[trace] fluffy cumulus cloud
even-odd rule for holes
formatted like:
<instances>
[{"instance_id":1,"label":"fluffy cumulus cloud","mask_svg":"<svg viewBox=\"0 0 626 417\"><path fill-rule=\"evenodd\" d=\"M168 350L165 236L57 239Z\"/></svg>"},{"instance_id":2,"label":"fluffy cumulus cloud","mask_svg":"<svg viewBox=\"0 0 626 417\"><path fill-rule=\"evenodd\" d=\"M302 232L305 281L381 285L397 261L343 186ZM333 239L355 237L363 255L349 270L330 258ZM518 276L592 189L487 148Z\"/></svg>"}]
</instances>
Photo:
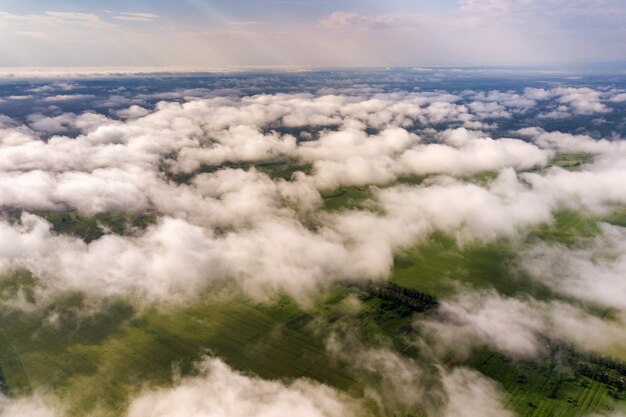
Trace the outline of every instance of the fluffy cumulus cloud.
<instances>
[{"instance_id":1,"label":"fluffy cumulus cloud","mask_svg":"<svg viewBox=\"0 0 626 417\"><path fill-rule=\"evenodd\" d=\"M614 103L621 103L626 102L626 93L622 92L618 92L610 98L610 101Z\"/></svg>"},{"instance_id":2,"label":"fluffy cumulus cloud","mask_svg":"<svg viewBox=\"0 0 626 417\"><path fill-rule=\"evenodd\" d=\"M248 375L233 370L221 360L213 358L206 358L196 366L195 375L176 379L172 387L149 390L132 399L124 415L128 417L178 417L183 415L190 417L231 417L241 415L260 417L291 415L306 417L361 417L370 415L358 401L330 387L304 379L298 379L291 382L271 381ZM60 417L65 415L61 406L49 396L33 395L33 396L10 399L6 397L0 397L0 417Z\"/></svg>"},{"instance_id":3,"label":"fluffy cumulus cloud","mask_svg":"<svg viewBox=\"0 0 626 417\"><path fill-rule=\"evenodd\" d=\"M526 88L522 93L494 91L488 93L482 92L472 95L473 101L468 105L475 113L483 117L500 118L510 118L512 114L522 114L537 108L539 103L546 107L541 107L540 118L570 118L574 116L584 116L597 115L611 112L610 103L619 103L621 97L619 92L608 92L587 87L556 87L554 88Z\"/></svg>"},{"instance_id":4,"label":"fluffy cumulus cloud","mask_svg":"<svg viewBox=\"0 0 626 417\"><path fill-rule=\"evenodd\" d=\"M413 359L402 355L386 347L377 347L367 346L358 341L356 335L348 333L347 335L333 334L327 341L327 350L335 357L340 358L348 363L353 377L358 380L367 381L364 393L365 397L374 402L381 411L391 412L400 408L406 408L417 407L434 410L435 399L440 399L438 392L438 375L427 370L423 366Z\"/></svg>"},{"instance_id":5,"label":"fluffy cumulus cloud","mask_svg":"<svg viewBox=\"0 0 626 417\"><path fill-rule=\"evenodd\" d=\"M471 293L454 300L447 301L442 306L440 310L447 320L443 323L433 322L432 325L441 340L454 339L458 343L446 343L441 346L471 347L482 344L489 345L499 350L513 355L534 356L541 348L538 336L544 328L542 313L533 310L528 304L521 300L504 298L494 294L480 296Z\"/></svg>"},{"instance_id":6,"label":"fluffy cumulus cloud","mask_svg":"<svg viewBox=\"0 0 626 417\"><path fill-rule=\"evenodd\" d=\"M183 378L174 387L145 393L132 401L128 411L127 417L176 417L184 415L190 417L229 417L240 415L255 417L284 416L290 415L306 417L353 417L366 415L357 402L328 387L304 380L297 380L288 384L277 381L268 381L235 372L219 359L207 359L199 365L198 376Z\"/></svg>"},{"instance_id":7,"label":"fluffy cumulus cloud","mask_svg":"<svg viewBox=\"0 0 626 417\"><path fill-rule=\"evenodd\" d=\"M529 298L519 298L505 297L494 292L470 292L444 302L440 308L441 320L424 320L423 325L432 332L439 346L434 350L439 354L452 352L464 356L479 346L488 346L515 358L524 357L529 358L547 352L551 340L569 343L583 350L590 350L611 355L618 354L626 345L626 317L622 313L612 320L604 320L580 308L558 301L544 302Z\"/></svg>"},{"instance_id":8,"label":"fluffy cumulus cloud","mask_svg":"<svg viewBox=\"0 0 626 417\"><path fill-rule=\"evenodd\" d=\"M364 395L375 403L383 413L392 413L400 409L419 409L429 416L446 417L502 416L512 417L514 414L505 407L505 399L498 385L483 375L473 370L461 366L449 368L424 357L417 360L402 355L387 347L374 347L355 341L358 337L348 331L347 335L332 334L327 343L327 348L333 355L347 362L354 377L366 383ZM422 354L428 355L430 350L429 346L421 346Z\"/></svg>"},{"instance_id":9,"label":"fluffy cumulus cloud","mask_svg":"<svg viewBox=\"0 0 626 417\"><path fill-rule=\"evenodd\" d=\"M575 114L584 114L603 113L611 111L600 101L601 94L600 92L587 88L570 88L559 88L555 89L554 94L558 96L558 101L561 103L571 107Z\"/></svg>"},{"instance_id":10,"label":"fluffy cumulus cloud","mask_svg":"<svg viewBox=\"0 0 626 417\"><path fill-rule=\"evenodd\" d=\"M0 417L60 417L62 414L59 406L45 399L40 395L36 395L29 397L18 398L16 399L8 398L3 395L0 399Z\"/></svg>"},{"instance_id":11,"label":"fluffy cumulus cloud","mask_svg":"<svg viewBox=\"0 0 626 417\"><path fill-rule=\"evenodd\" d=\"M49 224L37 217L28 215L22 218L22 225L18 229L4 223L0 228L5 244L2 248L2 270L7 271L17 268L27 268L43 279L46 286L59 291L74 289L98 295L140 295L143 300L174 300L192 296L211 282L232 277L253 294L261 295L269 289L285 290L296 296L303 293L309 293L320 284L343 275L350 276L362 271L356 257L360 253L347 250L337 235L314 234L292 221L270 221L252 229L217 237L210 231L178 219L166 218L139 237L126 238L111 234L89 244L79 239L52 235ZM357 266L349 266L351 261Z\"/></svg>"},{"instance_id":12,"label":"fluffy cumulus cloud","mask_svg":"<svg viewBox=\"0 0 626 417\"><path fill-rule=\"evenodd\" d=\"M457 368L444 374L442 379L444 391L448 397L448 401L443 411L443 417L513 417L515 414L504 406L504 400L496 384L475 371L464 368Z\"/></svg>"},{"instance_id":13,"label":"fluffy cumulus cloud","mask_svg":"<svg viewBox=\"0 0 626 417\"><path fill-rule=\"evenodd\" d=\"M462 97L441 92L345 94L284 94L194 99L182 102L159 102L153 110L132 105L116 119L93 112L48 116L32 114L25 125L6 117L0 120L0 206L14 210L34 211L76 209L89 215L104 212L156 212L161 216L157 224L131 236L108 235L88 244L76 238L57 236L42 218L25 214L20 222L2 222L0 230L6 241L19 243L3 246L2 271L29 268L50 288L72 288L94 293L143 295L148 299L182 299L218 280L235 279L251 294L263 296L280 289L300 298L337 279L381 279L389 273L395 253L440 229L463 242L518 236L530 227L551 221L554 210L565 207L603 213L615 204L626 204L624 148L620 142L530 128L515 133L518 138L495 138L470 126L486 117L462 103ZM576 93L526 88L523 92L462 93L474 102L496 103L508 112L525 112L539 101ZM375 210L324 211L321 193L341 186L368 187ZM544 169L557 152L593 153L596 159L582 170ZM298 167L290 179L274 178L247 164L261 161L284 161ZM496 173L496 178L483 185L472 181L472 176L487 171ZM417 185L396 185L398 178L425 179ZM214 169L225 164L243 164L242 168ZM172 179L175 175L190 177L183 184ZM436 130L432 127L443 123L449 128Z\"/></svg>"},{"instance_id":14,"label":"fluffy cumulus cloud","mask_svg":"<svg viewBox=\"0 0 626 417\"><path fill-rule=\"evenodd\" d=\"M573 249L557 245L538 244L522 254L520 262L522 267L534 278L550 287L555 291L578 299L600 307L626 310L626 283L623 278L623 272L626 265L626 247L624 243L626 231L620 227L604 225L600 235L589 242L587 248Z\"/></svg>"}]
</instances>

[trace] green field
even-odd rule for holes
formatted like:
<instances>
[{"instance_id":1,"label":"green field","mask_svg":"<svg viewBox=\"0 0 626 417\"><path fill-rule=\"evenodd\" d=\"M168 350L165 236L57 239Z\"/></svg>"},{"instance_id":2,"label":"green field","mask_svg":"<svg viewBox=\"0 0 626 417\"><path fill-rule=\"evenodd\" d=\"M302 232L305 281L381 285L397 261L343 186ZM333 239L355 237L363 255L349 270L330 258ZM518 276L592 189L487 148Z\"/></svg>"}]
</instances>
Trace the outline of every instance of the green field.
<instances>
[{"instance_id":1,"label":"green field","mask_svg":"<svg viewBox=\"0 0 626 417\"><path fill-rule=\"evenodd\" d=\"M173 369L186 374L193 372L193 364L207 354L218 356L235 369L253 373L267 379L290 379L304 377L324 383L360 397L366 380L350 371L345 363L329 354L325 346L325 339L332 331L360 325L359 335L372 344L379 336L396 337L411 318L410 310L397 311L397 306L368 296L364 288L338 286L317 302L313 309L303 310L287 297L283 297L270 304L257 304L245 299L233 299L227 302L196 302L192 306L161 309L137 310L130 304L119 301L103 302L88 316L82 314L93 301L76 294L59 299L44 309L30 312L0 313L0 365L5 393L15 396L51 388L70 405L69 415L122 415L130 395L147 386L165 386L171 383ZM344 299L351 294L365 297L364 309L356 314L346 307ZM23 278L22 286L29 287L33 282ZM378 415L377 407L370 403L372 413ZM19 285L13 282L6 287Z\"/></svg>"},{"instance_id":2,"label":"green field","mask_svg":"<svg viewBox=\"0 0 626 417\"><path fill-rule=\"evenodd\" d=\"M584 153L557 153L549 165L559 167L570 170L578 170L581 165L592 162L594 157L593 155Z\"/></svg>"},{"instance_id":3,"label":"green field","mask_svg":"<svg viewBox=\"0 0 626 417\"><path fill-rule=\"evenodd\" d=\"M86 215L77 211L51 211L47 212L35 212L52 224L52 229L55 233L69 235L81 238L86 242L90 242L99 238L105 234L110 233L121 235L129 235L142 230L155 223L157 218L156 213L149 212L141 213L121 213L107 212L101 213L91 216Z\"/></svg>"},{"instance_id":4,"label":"green field","mask_svg":"<svg viewBox=\"0 0 626 417\"><path fill-rule=\"evenodd\" d=\"M333 332L357 334L364 346L390 346L398 352L423 362L430 360L407 344L406 336L415 331L411 323L422 314L387 296L376 296L366 285L337 286L309 309L303 309L285 296L269 304L259 304L239 298L224 302L199 301L190 306L164 309L138 309L127 302L108 300L89 310L91 301L75 293L59 299L45 308L28 313L4 312L0 315L0 364L5 392L13 396L51 387L70 405L69 414L73 416L93 415L112 416L122 415L130 395L147 386L166 386L172 383L173 368L186 375L193 371L193 363L209 353L222 358L233 368L271 379L309 378L343 390L358 398L366 384L377 384L372 375L356 373L340 358L335 358L326 350L324 339ZM551 415L576 416L581 411L611 410L624 393L615 388L586 377L574 376L574 370L549 368L545 360L537 362L512 361L490 351L480 350L465 363L502 384L514 409L521 415ZM391 414L370 404L370 411L376 415L419 415L419 411L396 410ZM346 308L346 296L362 299L362 308L356 312ZM24 274L20 279L7 284L4 288L29 287L33 283Z\"/></svg>"},{"instance_id":5,"label":"green field","mask_svg":"<svg viewBox=\"0 0 626 417\"><path fill-rule=\"evenodd\" d=\"M52 387L70 402L72 415L82 415L100 408L116 415L124 410L128 395L145 385L165 385L170 382L174 366L189 374L194 362L207 354L217 355L237 369L253 372L265 378L295 378L304 376L345 389L352 387L355 382L327 357L322 342L309 334L297 330L297 318L302 313L294 309L289 302L269 310L247 303L233 301L226 303L198 303L191 307L157 311L153 310L137 313L129 304L112 302L103 305L97 313L89 317L79 317L79 311L86 308L89 302L78 295L59 301L43 311L30 314L3 314L0 319L2 342L2 359L0 363L8 392L14 395L45 387ZM58 323L48 325L50 317L57 317Z\"/></svg>"},{"instance_id":6,"label":"green field","mask_svg":"<svg viewBox=\"0 0 626 417\"><path fill-rule=\"evenodd\" d=\"M272 160L256 162L226 162L216 165L203 165L195 171L188 173L173 172L165 165L161 166L161 170L168 179L177 183L187 183L196 175L204 173L213 173L225 169L237 169L248 170L253 168L273 179L283 179L288 181L292 179L295 172L303 172L309 175L312 171L312 165L308 163L303 163L295 160L287 159Z\"/></svg>"},{"instance_id":7,"label":"green field","mask_svg":"<svg viewBox=\"0 0 626 417\"><path fill-rule=\"evenodd\" d=\"M329 211L354 210L360 210L364 209L375 210L376 208L375 202L373 201L374 195L373 187L342 187L337 189L322 192L321 195L324 201L324 209Z\"/></svg>"},{"instance_id":8,"label":"green field","mask_svg":"<svg viewBox=\"0 0 626 417\"><path fill-rule=\"evenodd\" d=\"M528 293L541 300L553 295L547 287L531 280L514 268L517 244L504 240L487 243L466 245L461 248L453 238L435 232L427 241L400 253L396 258L390 278L392 282L401 286L423 292L439 298L449 296L463 289L457 284L477 288L494 288L503 294L511 296L521 293Z\"/></svg>"},{"instance_id":9,"label":"green field","mask_svg":"<svg viewBox=\"0 0 626 417\"><path fill-rule=\"evenodd\" d=\"M575 374L571 367L550 359L532 362L528 361L512 361L497 353L481 350L474 354L466 364L478 370L501 384L508 394L508 400L511 407L520 417L540 417L547 416L572 417L584 414L590 414L602 410L610 412L619 407L619 402L624 403L624 393L615 388L583 376Z\"/></svg>"}]
</instances>

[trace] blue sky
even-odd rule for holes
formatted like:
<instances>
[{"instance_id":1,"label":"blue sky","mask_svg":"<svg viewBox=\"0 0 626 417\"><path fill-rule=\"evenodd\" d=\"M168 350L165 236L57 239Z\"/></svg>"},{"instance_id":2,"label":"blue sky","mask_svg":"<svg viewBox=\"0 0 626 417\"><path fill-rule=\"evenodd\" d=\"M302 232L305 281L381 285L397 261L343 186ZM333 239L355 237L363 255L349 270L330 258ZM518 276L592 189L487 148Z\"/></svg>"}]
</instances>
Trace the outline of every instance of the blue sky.
<instances>
[{"instance_id":1,"label":"blue sky","mask_svg":"<svg viewBox=\"0 0 626 417\"><path fill-rule=\"evenodd\" d=\"M439 65L515 65L599 61L618 61L626 59L626 6L623 0L281 0L110 0L106 2L99 0L0 0L0 66L174 66L197 67L266 66L416 66Z\"/></svg>"}]
</instances>

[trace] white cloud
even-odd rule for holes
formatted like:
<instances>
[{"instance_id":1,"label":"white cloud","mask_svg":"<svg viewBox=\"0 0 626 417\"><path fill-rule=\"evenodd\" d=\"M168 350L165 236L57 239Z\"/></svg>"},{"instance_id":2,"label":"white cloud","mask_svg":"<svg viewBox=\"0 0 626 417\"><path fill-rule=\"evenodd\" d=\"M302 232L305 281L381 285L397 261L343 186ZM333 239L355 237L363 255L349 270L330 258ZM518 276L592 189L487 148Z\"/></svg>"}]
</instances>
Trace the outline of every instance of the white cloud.
<instances>
[{"instance_id":1,"label":"white cloud","mask_svg":"<svg viewBox=\"0 0 626 417\"><path fill-rule=\"evenodd\" d=\"M441 133L444 144L433 144L418 146L405 152L400 158L400 162L408 167L408 172L418 175L441 173L458 176L471 175L483 171L496 171L506 167L512 167L522 170L538 167L545 166L551 156L550 152L539 149L535 146L519 140L511 139L500 139L496 140L462 129L451 130Z\"/></svg>"},{"instance_id":2,"label":"white cloud","mask_svg":"<svg viewBox=\"0 0 626 417\"><path fill-rule=\"evenodd\" d=\"M136 13L125 12L116 14L111 17L114 19L128 21L147 22L152 21L158 18L159 16L154 14L148 13Z\"/></svg>"},{"instance_id":3,"label":"white cloud","mask_svg":"<svg viewBox=\"0 0 626 417\"><path fill-rule=\"evenodd\" d=\"M594 0L590 1L578 0L459 0L462 12L483 13L490 15L496 15L520 13L528 15L546 14L551 16L558 15L584 15L591 14L608 15L615 14L619 16L624 15L624 11L620 7L619 0Z\"/></svg>"},{"instance_id":4,"label":"white cloud","mask_svg":"<svg viewBox=\"0 0 626 417\"><path fill-rule=\"evenodd\" d=\"M34 130L53 134L66 132L71 124L76 119L74 114L67 113L62 115L51 117L44 116L40 114L35 114L28 116L28 120L31 122L30 127Z\"/></svg>"},{"instance_id":5,"label":"white cloud","mask_svg":"<svg viewBox=\"0 0 626 417\"><path fill-rule=\"evenodd\" d=\"M494 293L484 296L480 296L473 293L467 293L453 300L443 302L440 309L441 314L445 317L445 322L437 323L429 323L437 332L443 342L442 349L457 349L463 354L476 345L488 345L498 350L514 356L534 356L543 349L538 338L545 327L543 316L543 312L534 310L525 301L509 298L504 298Z\"/></svg>"},{"instance_id":6,"label":"white cloud","mask_svg":"<svg viewBox=\"0 0 626 417\"><path fill-rule=\"evenodd\" d=\"M430 396L438 387L435 382L437 375L432 375L419 363L413 359L399 354L393 350L383 347L368 347L349 337L333 334L327 341L327 350L335 357L347 362L355 379L367 381L364 393L365 397L373 401L381 411L392 412L398 409L417 407L430 408L434 407Z\"/></svg>"},{"instance_id":7,"label":"white cloud","mask_svg":"<svg viewBox=\"0 0 626 417\"><path fill-rule=\"evenodd\" d=\"M45 97L43 100L45 102L62 102L80 100L85 100L90 99L96 97L92 95L80 94L67 94L65 95L58 95Z\"/></svg>"},{"instance_id":8,"label":"white cloud","mask_svg":"<svg viewBox=\"0 0 626 417\"><path fill-rule=\"evenodd\" d=\"M621 103L626 102L626 93L620 93L613 95L610 99L611 102L616 103Z\"/></svg>"},{"instance_id":9,"label":"white cloud","mask_svg":"<svg viewBox=\"0 0 626 417\"><path fill-rule=\"evenodd\" d=\"M349 330L347 336L341 337L334 333L327 341L327 348L333 356L347 362L354 377L359 380L366 381L365 397L374 402L382 413L394 413L402 409L420 409L430 416L455 417L502 416L511 417L515 415L504 407L505 399L495 383L476 371L462 367L448 368L442 365L437 365L437 360L428 355L429 348L421 349L423 356L418 360L402 355L387 347L374 347L355 341L360 338Z\"/></svg>"},{"instance_id":10,"label":"white cloud","mask_svg":"<svg viewBox=\"0 0 626 417\"><path fill-rule=\"evenodd\" d=\"M333 389L323 385L305 380L296 380L290 383L263 380L257 377L249 376L234 371L218 359L205 359L199 366L199 375L183 378L174 387L148 392L132 400L128 412L127 417L177 417L181 416L192 417L227 417L242 416L255 417L286 416L291 415L301 417L347 417L363 415L364 411L355 401Z\"/></svg>"},{"instance_id":11,"label":"white cloud","mask_svg":"<svg viewBox=\"0 0 626 417\"><path fill-rule=\"evenodd\" d=\"M515 414L504 406L505 400L494 382L486 378L481 374L475 371L465 368L455 368L451 372L443 374L443 384L444 390L448 397L448 401L443 412L443 417L513 417Z\"/></svg>"},{"instance_id":12,"label":"white cloud","mask_svg":"<svg viewBox=\"0 0 626 417\"><path fill-rule=\"evenodd\" d=\"M626 283L623 278L623 272L626 267L626 247L624 243L626 236L626 229L607 225L603 225L601 235L590 241L584 249L570 249L566 247L557 245L540 244L524 252L521 256L521 266L536 279L547 285L555 291L604 308L613 308L626 311Z\"/></svg>"},{"instance_id":13,"label":"white cloud","mask_svg":"<svg viewBox=\"0 0 626 417\"><path fill-rule=\"evenodd\" d=\"M40 395L35 395L30 397L18 398L8 398L3 395L0 398L0 417L60 417L62 414L59 407L55 404L52 404Z\"/></svg>"},{"instance_id":14,"label":"white cloud","mask_svg":"<svg viewBox=\"0 0 626 417\"><path fill-rule=\"evenodd\" d=\"M439 311L442 315L440 320L428 319L420 323L435 336L435 351L441 354L452 352L464 356L479 346L488 346L513 357L534 357L547 350L546 341L553 340L566 342L586 351L590 350L610 355L619 355L626 346L626 317L622 314L612 320L604 320L574 306L558 301L543 302L530 298L518 298L506 297L492 292L466 292L442 303Z\"/></svg>"},{"instance_id":15,"label":"white cloud","mask_svg":"<svg viewBox=\"0 0 626 417\"><path fill-rule=\"evenodd\" d=\"M397 27L419 25L431 21L434 17L424 14L416 14L396 13L373 15L366 15L355 12L341 12L337 11L323 17L319 22L322 26L334 29L345 27L364 27L374 29L397 29Z\"/></svg>"},{"instance_id":16,"label":"white cloud","mask_svg":"<svg viewBox=\"0 0 626 417\"><path fill-rule=\"evenodd\" d=\"M575 114L580 114L585 115L597 113L606 113L612 111L601 102L601 93L589 88L582 88L562 87L555 89L554 93L559 96L558 101L571 107Z\"/></svg>"},{"instance_id":17,"label":"white cloud","mask_svg":"<svg viewBox=\"0 0 626 417\"><path fill-rule=\"evenodd\" d=\"M17 126L20 124L15 120L6 115L0 114L0 129L6 129Z\"/></svg>"},{"instance_id":18,"label":"white cloud","mask_svg":"<svg viewBox=\"0 0 626 417\"><path fill-rule=\"evenodd\" d=\"M26 25L30 24L43 26L54 25L63 25L82 26L90 28L111 28L115 26L106 22L95 14L89 13L65 12L46 12L42 14L21 15L8 13L4 12L0 12L0 21L7 23L21 24Z\"/></svg>"},{"instance_id":19,"label":"white cloud","mask_svg":"<svg viewBox=\"0 0 626 417\"><path fill-rule=\"evenodd\" d=\"M120 117L129 119L143 117L150 113L150 111L144 108L137 105L133 105L126 109L119 110L115 113Z\"/></svg>"},{"instance_id":20,"label":"white cloud","mask_svg":"<svg viewBox=\"0 0 626 417\"><path fill-rule=\"evenodd\" d=\"M5 267L31 267L52 288L70 287L87 291L129 295L144 294L152 300L189 297L217 279L235 279L252 295L262 297L278 289L302 298L334 280L347 278L376 279L388 275L395 253L440 229L463 242L520 236L530 227L552 221L552 212L565 206L602 213L612 204L626 204L624 153L621 143L532 129L519 132L532 138L532 142L508 138L494 139L481 132L460 128L428 133L429 142L406 129L414 122L469 121L474 116L456 102L461 98L444 93L379 93L369 96L286 94L196 99L182 103L160 102L153 111L131 105L120 122L95 113L30 116L31 129L7 119L0 132L0 206L29 210L54 210L74 208L89 214L110 211L140 212L151 209L163 215L163 221L142 235L130 238L108 236L89 245L51 235L41 220L28 220L27 228L3 227L13 240L39 241L37 248L63 248L13 254ZM195 176L187 185L168 181L160 169L165 164L175 171L192 172L202 164L283 159L312 164L311 174L296 173L291 181L275 180L256 170L225 169ZM359 211L321 212L322 199L318 190L345 185L366 186L380 184L382 188L369 188L380 212ZM596 161L577 172L554 168L541 172L516 173L546 165L555 150L598 154ZM304 127L311 124L322 127L338 126L337 130L322 130L315 140L303 141L267 128L273 126ZM202 254L187 245L173 246L162 239L163 234L196 236ZM451 177L465 177L488 170L500 172L496 179L482 186ZM526 105L515 94L490 92L481 99L513 102L507 108ZM420 186L391 185L399 176L429 176ZM82 132L76 137L55 136L43 141L35 128L49 134L66 128ZM112 256L127 259L128 264L113 266L103 261ZM178 276L173 272L184 258L188 273ZM91 270L102 270L101 281L91 279ZM378 132L366 135L367 126L376 126Z\"/></svg>"},{"instance_id":21,"label":"white cloud","mask_svg":"<svg viewBox=\"0 0 626 417\"><path fill-rule=\"evenodd\" d=\"M6 98L10 99L8 100L18 101L27 100L31 100L35 98L34 96L30 95L13 95Z\"/></svg>"}]
</instances>

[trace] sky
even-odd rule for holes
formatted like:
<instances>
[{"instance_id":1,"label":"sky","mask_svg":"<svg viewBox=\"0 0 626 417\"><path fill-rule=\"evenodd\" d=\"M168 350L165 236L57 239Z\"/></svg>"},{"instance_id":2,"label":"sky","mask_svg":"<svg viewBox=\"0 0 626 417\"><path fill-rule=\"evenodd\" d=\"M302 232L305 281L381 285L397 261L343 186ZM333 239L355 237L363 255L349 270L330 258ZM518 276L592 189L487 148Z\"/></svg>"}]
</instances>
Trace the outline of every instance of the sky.
<instances>
[{"instance_id":1,"label":"sky","mask_svg":"<svg viewBox=\"0 0 626 417\"><path fill-rule=\"evenodd\" d=\"M113 0L105 2L97 0L30 0L0 0L0 67L45 66L83 67L88 66L157 66L207 68L284 66L339 67L432 66L445 65L533 65L626 60L626 7L623 0L296 0Z\"/></svg>"}]
</instances>

